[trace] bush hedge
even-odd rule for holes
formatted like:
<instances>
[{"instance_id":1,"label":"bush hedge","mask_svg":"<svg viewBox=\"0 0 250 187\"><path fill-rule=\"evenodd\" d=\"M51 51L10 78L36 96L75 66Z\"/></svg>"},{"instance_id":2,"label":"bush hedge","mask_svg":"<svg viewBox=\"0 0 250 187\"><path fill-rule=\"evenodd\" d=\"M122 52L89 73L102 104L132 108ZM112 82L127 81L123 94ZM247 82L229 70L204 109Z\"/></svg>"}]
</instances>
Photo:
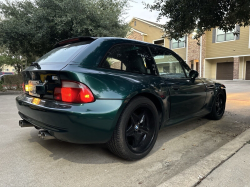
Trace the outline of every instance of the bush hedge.
<instances>
[{"instance_id":1,"label":"bush hedge","mask_svg":"<svg viewBox=\"0 0 250 187\"><path fill-rule=\"evenodd\" d=\"M7 75L3 76L2 84L3 88L8 89L22 90L23 79L22 74L17 74L15 75Z\"/></svg>"},{"instance_id":2,"label":"bush hedge","mask_svg":"<svg viewBox=\"0 0 250 187\"><path fill-rule=\"evenodd\" d=\"M0 91L4 91L3 88L1 80L0 83Z\"/></svg>"}]
</instances>

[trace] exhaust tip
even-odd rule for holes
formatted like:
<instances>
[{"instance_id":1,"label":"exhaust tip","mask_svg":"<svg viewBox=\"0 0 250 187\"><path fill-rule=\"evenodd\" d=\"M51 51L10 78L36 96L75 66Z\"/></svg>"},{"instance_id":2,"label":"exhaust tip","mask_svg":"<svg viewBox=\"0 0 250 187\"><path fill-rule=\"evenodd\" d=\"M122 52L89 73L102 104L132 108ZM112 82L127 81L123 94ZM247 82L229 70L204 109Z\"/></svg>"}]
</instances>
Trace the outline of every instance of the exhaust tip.
<instances>
[{"instance_id":1,"label":"exhaust tip","mask_svg":"<svg viewBox=\"0 0 250 187\"><path fill-rule=\"evenodd\" d=\"M19 126L22 127L34 127L34 125L33 125L27 121L25 120L19 120Z\"/></svg>"},{"instance_id":2,"label":"exhaust tip","mask_svg":"<svg viewBox=\"0 0 250 187\"><path fill-rule=\"evenodd\" d=\"M42 130L38 132L38 136L44 140L55 139L55 137L50 134L47 130Z\"/></svg>"}]
</instances>

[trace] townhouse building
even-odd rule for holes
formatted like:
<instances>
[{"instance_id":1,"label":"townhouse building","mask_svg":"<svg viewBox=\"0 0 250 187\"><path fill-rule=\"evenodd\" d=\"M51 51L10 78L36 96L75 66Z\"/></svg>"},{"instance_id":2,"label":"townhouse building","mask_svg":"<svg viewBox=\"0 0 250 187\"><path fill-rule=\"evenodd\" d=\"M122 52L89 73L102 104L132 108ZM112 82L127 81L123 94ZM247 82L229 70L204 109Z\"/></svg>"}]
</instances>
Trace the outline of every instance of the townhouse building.
<instances>
[{"instance_id":1,"label":"townhouse building","mask_svg":"<svg viewBox=\"0 0 250 187\"><path fill-rule=\"evenodd\" d=\"M198 70L200 77L210 78L217 80L250 80L250 27L240 27L236 24L235 28L240 34L236 36L231 32L225 32L216 28L206 32L200 39L200 45L198 45L196 40L192 39L192 35L185 36L179 40L170 40L164 35L164 31L161 26L161 25L153 22L138 18L133 18L130 22L131 29L126 38L138 40L156 44L169 48L175 52L193 69Z\"/></svg>"},{"instance_id":2,"label":"townhouse building","mask_svg":"<svg viewBox=\"0 0 250 187\"><path fill-rule=\"evenodd\" d=\"M14 74L15 72L15 68L13 66L7 65L4 64L1 68L0 66L1 71L0 69L0 75L3 74Z\"/></svg>"}]
</instances>

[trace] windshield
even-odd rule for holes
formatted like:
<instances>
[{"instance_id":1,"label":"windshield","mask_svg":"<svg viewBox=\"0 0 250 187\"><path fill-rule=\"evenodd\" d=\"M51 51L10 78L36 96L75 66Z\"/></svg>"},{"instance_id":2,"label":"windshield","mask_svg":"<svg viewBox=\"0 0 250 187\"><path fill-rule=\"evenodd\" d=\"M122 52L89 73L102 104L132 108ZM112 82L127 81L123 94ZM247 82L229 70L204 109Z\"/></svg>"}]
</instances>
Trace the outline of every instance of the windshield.
<instances>
[{"instance_id":1,"label":"windshield","mask_svg":"<svg viewBox=\"0 0 250 187\"><path fill-rule=\"evenodd\" d=\"M43 64L47 64L66 63L72 56L77 54L77 52L85 48L89 45L90 42L89 41L87 42L81 42L73 44L69 44L61 47L56 48L46 54L36 61L38 63L41 65Z\"/></svg>"}]
</instances>

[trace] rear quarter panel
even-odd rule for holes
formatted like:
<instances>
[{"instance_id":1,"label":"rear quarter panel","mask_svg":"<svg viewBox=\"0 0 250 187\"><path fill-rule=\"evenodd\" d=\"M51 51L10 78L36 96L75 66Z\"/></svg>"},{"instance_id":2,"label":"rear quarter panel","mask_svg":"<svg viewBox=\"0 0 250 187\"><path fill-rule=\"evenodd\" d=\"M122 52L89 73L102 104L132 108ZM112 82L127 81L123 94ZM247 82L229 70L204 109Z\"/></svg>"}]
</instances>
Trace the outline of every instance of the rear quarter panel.
<instances>
[{"instance_id":1,"label":"rear quarter panel","mask_svg":"<svg viewBox=\"0 0 250 187\"><path fill-rule=\"evenodd\" d=\"M149 75L139 74L109 69L99 68L91 69L87 68L83 68L78 65L69 65L62 70L60 76L61 80L73 80L78 81L83 83L89 87L93 93L96 99L114 99L123 100L127 103L137 95L150 94L156 98L159 102L161 106L161 110L163 113L162 117L163 117L162 121L165 121L168 117L168 105L169 93L169 89L164 82L161 77L153 75ZM123 105L124 108L127 105Z\"/></svg>"}]
</instances>

